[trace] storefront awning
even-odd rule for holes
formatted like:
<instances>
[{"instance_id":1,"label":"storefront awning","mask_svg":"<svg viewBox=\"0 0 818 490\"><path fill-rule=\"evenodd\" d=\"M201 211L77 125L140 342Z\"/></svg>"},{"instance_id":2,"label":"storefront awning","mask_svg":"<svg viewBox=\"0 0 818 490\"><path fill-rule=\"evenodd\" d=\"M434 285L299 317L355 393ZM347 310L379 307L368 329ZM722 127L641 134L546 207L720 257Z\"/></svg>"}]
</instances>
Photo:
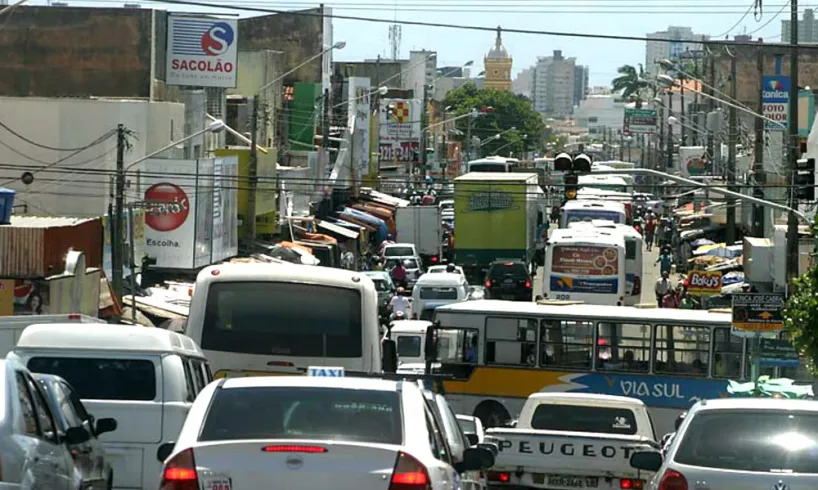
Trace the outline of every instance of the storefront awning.
<instances>
[{"instance_id":1,"label":"storefront awning","mask_svg":"<svg viewBox=\"0 0 818 490\"><path fill-rule=\"evenodd\" d=\"M320 221L317 228L322 229L339 236L344 238L356 240L359 236L359 232L354 231L339 225L338 225L324 221Z\"/></svg>"}]
</instances>

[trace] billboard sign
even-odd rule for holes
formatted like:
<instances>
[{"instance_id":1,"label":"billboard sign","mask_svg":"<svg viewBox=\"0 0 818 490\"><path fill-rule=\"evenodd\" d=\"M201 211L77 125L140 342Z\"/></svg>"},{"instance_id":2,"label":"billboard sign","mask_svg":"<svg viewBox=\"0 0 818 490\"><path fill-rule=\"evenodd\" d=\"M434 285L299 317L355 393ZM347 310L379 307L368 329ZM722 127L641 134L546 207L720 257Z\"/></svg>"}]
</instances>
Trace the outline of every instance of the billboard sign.
<instances>
[{"instance_id":1,"label":"billboard sign","mask_svg":"<svg viewBox=\"0 0 818 490\"><path fill-rule=\"evenodd\" d=\"M379 112L379 149L382 162L410 163L419 161L420 152L422 107L420 99L382 99Z\"/></svg>"},{"instance_id":2,"label":"billboard sign","mask_svg":"<svg viewBox=\"0 0 818 490\"><path fill-rule=\"evenodd\" d=\"M355 118L354 123L353 146L352 150L353 165L357 165L358 171L357 176L359 180L369 173L370 152L370 121L371 115L370 111L371 87L370 79L363 77L349 77L348 84L349 116Z\"/></svg>"},{"instance_id":3,"label":"billboard sign","mask_svg":"<svg viewBox=\"0 0 818 490\"><path fill-rule=\"evenodd\" d=\"M172 14L168 16L166 85L204 87L235 88L237 81L237 70L238 20L199 16L177 15Z\"/></svg>"},{"instance_id":4,"label":"billboard sign","mask_svg":"<svg viewBox=\"0 0 818 490\"><path fill-rule=\"evenodd\" d=\"M625 109L624 113L623 132L627 134L650 134L655 133L657 125L657 111L653 109Z\"/></svg>"},{"instance_id":5,"label":"billboard sign","mask_svg":"<svg viewBox=\"0 0 818 490\"><path fill-rule=\"evenodd\" d=\"M732 321L733 333L737 335L737 331L752 334L766 334L781 331L784 327L784 323L782 311L785 300L784 295L780 293L734 293L732 297L732 303L733 317Z\"/></svg>"},{"instance_id":6,"label":"billboard sign","mask_svg":"<svg viewBox=\"0 0 818 490\"><path fill-rule=\"evenodd\" d=\"M618 251L614 248L586 246L578 246L556 245L553 251L552 272L556 273L583 276L612 276L618 274Z\"/></svg>"},{"instance_id":7,"label":"billboard sign","mask_svg":"<svg viewBox=\"0 0 818 490\"><path fill-rule=\"evenodd\" d=\"M683 146L679 148L680 171L683 177L692 177L706 175L707 171L706 149L702 146Z\"/></svg>"},{"instance_id":8,"label":"billboard sign","mask_svg":"<svg viewBox=\"0 0 818 490\"><path fill-rule=\"evenodd\" d=\"M776 76L764 76L762 79L762 113L765 117L773 120L783 125L776 124L770 121L765 121L765 127L767 130L780 131L786 130L788 125L789 105L789 94L791 81L789 76L774 75Z\"/></svg>"}]
</instances>

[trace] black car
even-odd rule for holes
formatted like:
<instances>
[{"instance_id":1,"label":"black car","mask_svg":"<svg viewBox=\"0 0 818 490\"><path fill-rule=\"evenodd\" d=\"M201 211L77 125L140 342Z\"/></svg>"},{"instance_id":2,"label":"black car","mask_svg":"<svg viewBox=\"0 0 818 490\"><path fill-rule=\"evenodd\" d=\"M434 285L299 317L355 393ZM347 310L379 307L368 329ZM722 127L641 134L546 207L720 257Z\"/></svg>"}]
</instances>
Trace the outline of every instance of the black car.
<instances>
[{"instance_id":1,"label":"black car","mask_svg":"<svg viewBox=\"0 0 818 490\"><path fill-rule=\"evenodd\" d=\"M532 278L525 263L521 261L496 261L491 264L486 275L484 287L490 299L495 299L519 301L531 301L533 292L532 285Z\"/></svg>"},{"instance_id":2,"label":"black car","mask_svg":"<svg viewBox=\"0 0 818 490\"><path fill-rule=\"evenodd\" d=\"M85 431L84 442L67 446L74 460L75 466L82 476L82 490L111 490L113 481L113 475L110 463L106 457L101 443L97 437L103 433L115 431L118 423L112 418L105 418L97 420L87 412L79 397L67 381L59 376L35 373L34 377L41 385L56 419L56 423L61 440L70 431L74 432Z\"/></svg>"}]
</instances>

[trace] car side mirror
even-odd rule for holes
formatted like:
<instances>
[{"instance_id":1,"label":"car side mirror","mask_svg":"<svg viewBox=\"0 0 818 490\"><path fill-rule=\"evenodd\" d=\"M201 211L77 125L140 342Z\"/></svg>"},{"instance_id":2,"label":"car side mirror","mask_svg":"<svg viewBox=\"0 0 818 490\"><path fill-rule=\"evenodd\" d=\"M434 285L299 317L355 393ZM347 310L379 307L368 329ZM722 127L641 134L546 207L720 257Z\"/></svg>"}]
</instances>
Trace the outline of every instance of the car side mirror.
<instances>
[{"instance_id":1,"label":"car side mirror","mask_svg":"<svg viewBox=\"0 0 818 490\"><path fill-rule=\"evenodd\" d=\"M650 451L640 451L632 454L630 458L630 466L635 469L648 471L651 472L657 472L661 467L663 463L663 457L660 452Z\"/></svg>"},{"instance_id":2,"label":"car side mirror","mask_svg":"<svg viewBox=\"0 0 818 490\"><path fill-rule=\"evenodd\" d=\"M158 461L163 463L172 453L173 449L175 445L175 441L171 442L164 443L159 446L157 450L156 456Z\"/></svg>"},{"instance_id":3,"label":"car side mirror","mask_svg":"<svg viewBox=\"0 0 818 490\"><path fill-rule=\"evenodd\" d=\"M499 448L497 444L493 443L488 443L484 442L478 444L477 447L485 449L492 453L495 457L496 459L496 457L499 452Z\"/></svg>"},{"instance_id":4,"label":"car side mirror","mask_svg":"<svg viewBox=\"0 0 818 490\"><path fill-rule=\"evenodd\" d=\"M486 449L478 447L471 447L464 450L462 460L454 465L456 471L461 474L465 472L483 470L487 469L494 465L495 457L493 453Z\"/></svg>"},{"instance_id":5,"label":"car side mirror","mask_svg":"<svg viewBox=\"0 0 818 490\"><path fill-rule=\"evenodd\" d=\"M103 418L96 421L95 428L96 435L100 435L105 433L112 432L116 430L118 426L116 419L112 418Z\"/></svg>"},{"instance_id":6,"label":"car side mirror","mask_svg":"<svg viewBox=\"0 0 818 490\"><path fill-rule=\"evenodd\" d=\"M90 440L91 436L89 432L85 428L81 427L71 427L66 430L65 434L62 439L65 444L70 445L75 445L82 444Z\"/></svg>"},{"instance_id":7,"label":"car side mirror","mask_svg":"<svg viewBox=\"0 0 818 490\"><path fill-rule=\"evenodd\" d=\"M398 363L398 359L396 342L391 339L384 339L382 342L382 370L387 373L394 373L397 371Z\"/></svg>"},{"instance_id":8,"label":"car side mirror","mask_svg":"<svg viewBox=\"0 0 818 490\"><path fill-rule=\"evenodd\" d=\"M471 433L466 433L464 434L469 443L471 447L477 446L479 443L479 438L477 434Z\"/></svg>"}]
</instances>

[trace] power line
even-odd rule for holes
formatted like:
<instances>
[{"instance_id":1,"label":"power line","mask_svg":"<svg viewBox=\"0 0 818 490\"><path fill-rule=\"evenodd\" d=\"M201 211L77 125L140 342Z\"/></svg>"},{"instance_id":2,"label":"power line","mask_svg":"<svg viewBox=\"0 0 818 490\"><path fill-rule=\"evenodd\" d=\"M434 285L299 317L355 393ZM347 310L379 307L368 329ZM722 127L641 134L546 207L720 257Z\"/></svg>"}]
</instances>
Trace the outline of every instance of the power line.
<instances>
[{"instance_id":1,"label":"power line","mask_svg":"<svg viewBox=\"0 0 818 490\"><path fill-rule=\"evenodd\" d=\"M0 126L7 131L18 138L34 146L44 149L61 152L69 152L82 151L96 145L97 144L97 140L85 146L74 148L63 148L53 147L39 143L30 139L11 128L0 120Z\"/></svg>"},{"instance_id":2,"label":"power line","mask_svg":"<svg viewBox=\"0 0 818 490\"><path fill-rule=\"evenodd\" d=\"M753 1L744 14L740 17L738 21L734 24L726 31L714 37L720 38L729 34L747 17L751 11L757 4L757 0L753 0Z\"/></svg>"},{"instance_id":3,"label":"power line","mask_svg":"<svg viewBox=\"0 0 818 490\"><path fill-rule=\"evenodd\" d=\"M784 11L790 4L789 0L787 3L782 6L780 10L775 13L766 23L754 30L746 35L751 35L757 33L763 29L781 15Z\"/></svg>"},{"instance_id":4,"label":"power line","mask_svg":"<svg viewBox=\"0 0 818 490\"><path fill-rule=\"evenodd\" d=\"M155 3L170 5L177 5L224 9L272 14L284 14L378 23L393 24L397 23L403 25L477 31L495 33L498 27L450 24L446 23L403 20L398 21L360 16L340 15L319 11L294 11L227 4L208 3L190 0L155 0ZM613 35L572 32L564 32L536 30L513 28L504 28L503 33L542 35L560 37L645 42L651 41L658 42L678 43L679 39L663 38L652 38L635 36ZM757 47L759 43L751 42L708 40L693 40L686 42L697 43L704 43L714 45L749 46ZM799 49L818 49L818 45L799 45ZM784 47L792 46L787 43L778 43L777 46Z\"/></svg>"}]
</instances>

